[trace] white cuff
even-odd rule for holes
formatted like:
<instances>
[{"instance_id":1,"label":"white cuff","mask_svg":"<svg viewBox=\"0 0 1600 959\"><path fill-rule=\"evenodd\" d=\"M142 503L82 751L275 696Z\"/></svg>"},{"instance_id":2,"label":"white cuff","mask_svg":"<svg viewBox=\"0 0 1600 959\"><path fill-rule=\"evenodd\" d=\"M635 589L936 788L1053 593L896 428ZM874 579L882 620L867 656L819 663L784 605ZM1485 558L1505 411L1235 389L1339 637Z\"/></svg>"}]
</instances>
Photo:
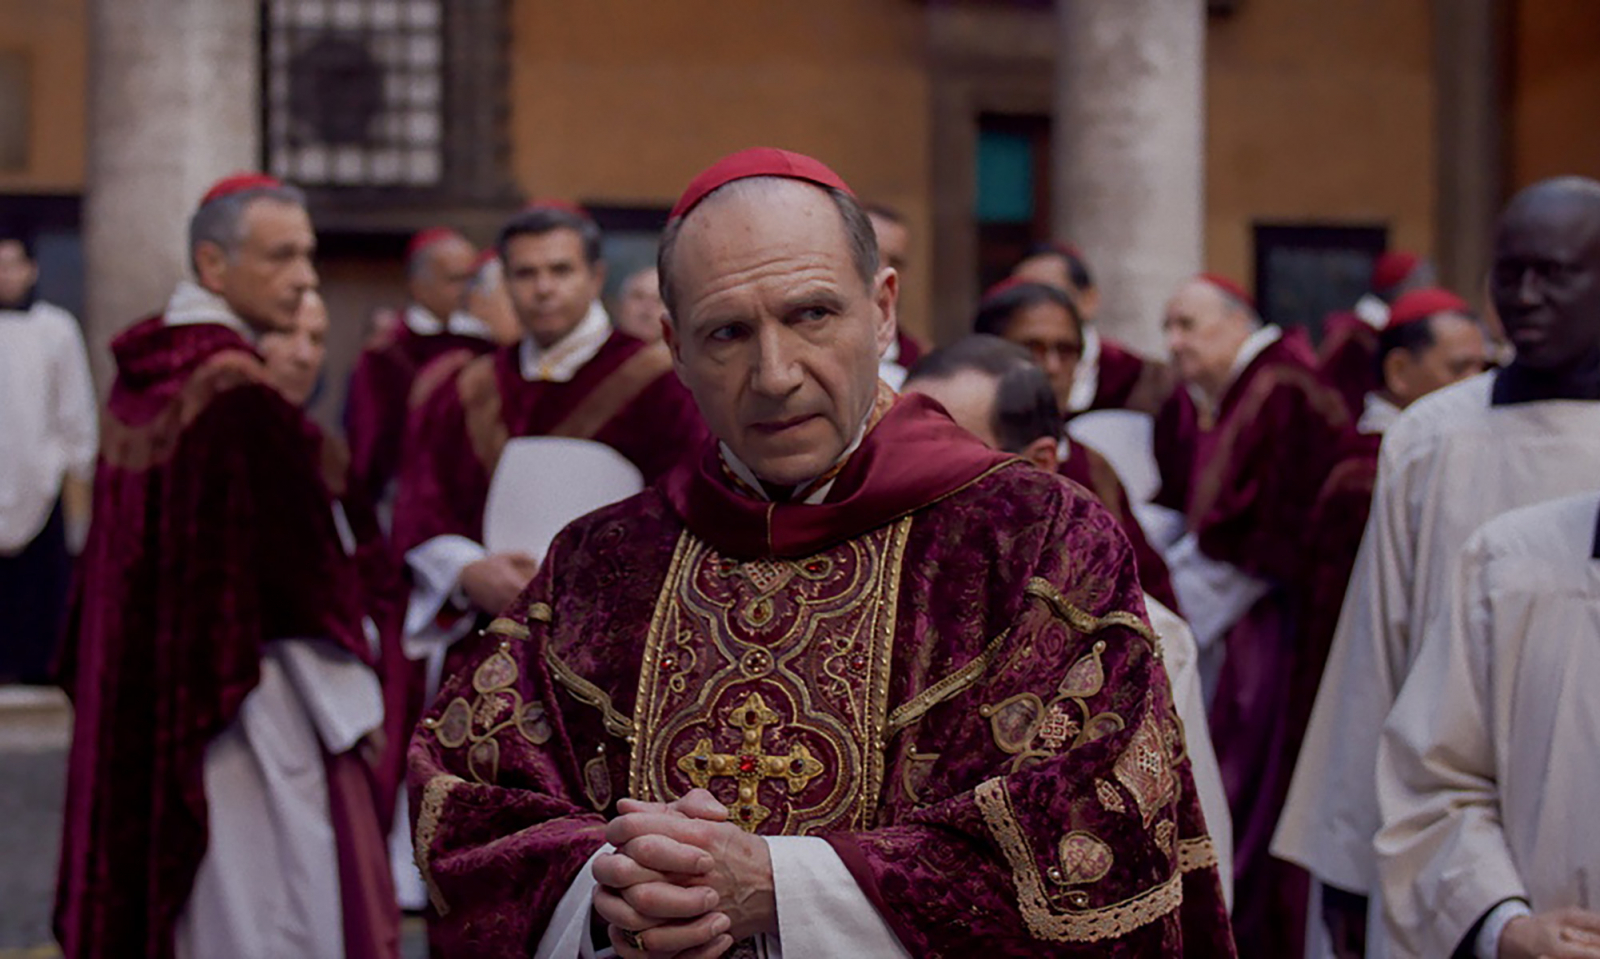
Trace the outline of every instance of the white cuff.
<instances>
[{"instance_id":1,"label":"white cuff","mask_svg":"<svg viewBox=\"0 0 1600 959\"><path fill-rule=\"evenodd\" d=\"M1192 532L1179 540L1166 555L1174 588L1200 650L1209 649L1270 590L1269 584L1228 563L1205 556L1199 548L1196 536Z\"/></svg>"},{"instance_id":2,"label":"white cuff","mask_svg":"<svg viewBox=\"0 0 1600 959\"><path fill-rule=\"evenodd\" d=\"M910 956L826 840L816 837L774 836L766 838L771 858L782 955L785 959L828 959L839 956L850 956L862 959L903 959Z\"/></svg>"},{"instance_id":3,"label":"white cuff","mask_svg":"<svg viewBox=\"0 0 1600 959\"><path fill-rule=\"evenodd\" d=\"M382 725L384 708L380 683L372 669L349 652L324 641L295 639L272 642L265 653L279 663L297 693L324 747L332 754L340 754L352 748L365 736Z\"/></svg>"},{"instance_id":4,"label":"white cuff","mask_svg":"<svg viewBox=\"0 0 1600 959\"><path fill-rule=\"evenodd\" d=\"M595 959L615 954L608 948L597 953L592 943L590 933L594 894L597 884L592 874L592 864L598 856L615 851L611 844L605 844L584 864L558 903L534 953L534 959Z\"/></svg>"},{"instance_id":5,"label":"white cuff","mask_svg":"<svg viewBox=\"0 0 1600 959\"><path fill-rule=\"evenodd\" d=\"M1533 914L1528 903L1520 899L1506 899L1491 910L1484 918L1474 943L1474 953L1477 959L1497 959L1499 942L1506 927L1512 920Z\"/></svg>"},{"instance_id":6,"label":"white cuff","mask_svg":"<svg viewBox=\"0 0 1600 959\"><path fill-rule=\"evenodd\" d=\"M437 617L447 604L461 599L458 589L459 578L465 567L490 555L483 546L462 536L446 535L433 538L406 552L405 560L412 573L413 586L405 618L405 652L409 659L424 659L432 648L442 642L447 646L465 631L441 630L436 626Z\"/></svg>"}]
</instances>

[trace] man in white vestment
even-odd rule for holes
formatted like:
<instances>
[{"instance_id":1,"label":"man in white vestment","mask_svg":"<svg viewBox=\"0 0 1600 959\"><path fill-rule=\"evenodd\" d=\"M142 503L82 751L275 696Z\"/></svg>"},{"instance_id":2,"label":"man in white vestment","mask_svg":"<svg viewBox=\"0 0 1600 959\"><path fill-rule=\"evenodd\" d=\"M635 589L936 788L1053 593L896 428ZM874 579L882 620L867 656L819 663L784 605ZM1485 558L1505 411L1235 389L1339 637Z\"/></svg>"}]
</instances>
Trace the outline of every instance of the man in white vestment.
<instances>
[{"instance_id":1,"label":"man in white vestment","mask_svg":"<svg viewBox=\"0 0 1600 959\"><path fill-rule=\"evenodd\" d=\"M1478 526L1504 511L1589 489L1600 474L1600 182L1564 177L1535 184L1513 198L1497 228L1491 295L1518 352L1512 365L1431 394L1407 409L1384 437L1371 514L1285 809L1274 839L1273 854L1308 868L1320 882L1356 896L1337 897L1344 907L1324 912L1337 954L1358 954L1365 927L1367 955L1382 955L1382 930L1359 900L1378 886L1373 841L1380 824L1375 777L1379 732L1418 653L1417 638L1443 621L1447 585L1460 547Z\"/></svg>"},{"instance_id":2,"label":"man in white vestment","mask_svg":"<svg viewBox=\"0 0 1600 959\"><path fill-rule=\"evenodd\" d=\"M1600 889L1590 889L1600 873L1600 831L1593 829L1594 798L1600 794L1600 767L1590 760L1600 743L1600 693L1587 680L1600 672L1600 535L1600 496L1590 493L1508 512L1481 527L1463 549L1447 611L1421 635L1417 657L1384 730L1379 750L1378 791L1384 826L1376 841L1389 957L1461 956L1476 959L1600 957Z\"/></svg>"},{"instance_id":3,"label":"man in white vestment","mask_svg":"<svg viewBox=\"0 0 1600 959\"><path fill-rule=\"evenodd\" d=\"M76 321L69 313L34 296L38 271L27 239L16 233L0 232L0 589L0 682L46 683L50 677L70 577L69 541L81 542L81 528L87 520L88 491L97 445L95 399L84 342Z\"/></svg>"}]
</instances>

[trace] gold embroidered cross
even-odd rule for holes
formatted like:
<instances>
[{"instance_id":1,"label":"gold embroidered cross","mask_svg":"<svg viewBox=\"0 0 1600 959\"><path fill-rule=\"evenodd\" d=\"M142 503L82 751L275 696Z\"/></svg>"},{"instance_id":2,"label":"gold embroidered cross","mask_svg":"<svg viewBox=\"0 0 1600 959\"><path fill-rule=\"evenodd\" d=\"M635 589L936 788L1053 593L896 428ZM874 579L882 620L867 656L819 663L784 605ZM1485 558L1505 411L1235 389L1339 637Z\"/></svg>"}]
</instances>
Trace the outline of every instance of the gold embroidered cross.
<instances>
[{"instance_id":1,"label":"gold embroidered cross","mask_svg":"<svg viewBox=\"0 0 1600 959\"><path fill-rule=\"evenodd\" d=\"M779 715L767 706L759 693L752 692L743 704L734 710L730 724L742 730L742 743L737 754L714 754L710 738L701 738L691 752L678 760L677 765L697 788L706 788L713 778L731 777L738 781L738 797L729 810L734 823L752 833L772 812L758 800L758 789L762 781L768 779L786 779L791 796L803 790L810 780L823 772L823 766L803 744L792 745L787 756L764 754L762 740L766 727L779 721Z\"/></svg>"}]
</instances>

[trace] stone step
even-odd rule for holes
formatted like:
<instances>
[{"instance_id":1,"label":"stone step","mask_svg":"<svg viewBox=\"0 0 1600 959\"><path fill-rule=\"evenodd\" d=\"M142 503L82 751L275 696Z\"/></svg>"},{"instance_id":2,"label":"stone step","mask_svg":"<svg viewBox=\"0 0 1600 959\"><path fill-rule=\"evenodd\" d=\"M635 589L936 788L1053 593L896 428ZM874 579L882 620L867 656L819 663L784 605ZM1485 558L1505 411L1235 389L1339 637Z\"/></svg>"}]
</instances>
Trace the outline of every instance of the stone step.
<instances>
[{"instance_id":1,"label":"stone step","mask_svg":"<svg viewBox=\"0 0 1600 959\"><path fill-rule=\"evenodd\" d=\"M0 686L0 751L23 752L65 750L70 743L72 720L71 705L64 693L52 687L14 686Z\"/></svg>"}]
</instances>

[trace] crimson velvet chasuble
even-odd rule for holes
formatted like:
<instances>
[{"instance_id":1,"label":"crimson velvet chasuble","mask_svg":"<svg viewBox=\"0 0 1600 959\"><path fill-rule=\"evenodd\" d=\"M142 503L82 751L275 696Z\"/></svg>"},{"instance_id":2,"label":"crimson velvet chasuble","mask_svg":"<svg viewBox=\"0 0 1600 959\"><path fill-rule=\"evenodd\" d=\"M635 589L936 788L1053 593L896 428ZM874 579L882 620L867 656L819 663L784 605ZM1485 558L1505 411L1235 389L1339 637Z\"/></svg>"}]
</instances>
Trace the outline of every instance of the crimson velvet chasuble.
<instances>
[{"instance_id":1,"label":"crimson velvet chasuble","mask_svg":"<svg viewBox=\"0 0 1600 959\"><path fill-rule=\"evenodd\" d=\"M1234 949L1157 641L1147 625L1128 541L1106 510L1076 486L977 444L923 397L880 400L880 415L819 505L768 502L740 491L711 445L640 495L579 520L559 536L533 585L475 644L467 666L446 683L411 745L418 855L438 916L435 940L441 956L527 956L539 941L561 896L602 841L603 826L623 797L668 801L702 785L729 807L733 822L760 834L824 837L913 956L1231 956Z\"/></svg>"},{"instance_id":2,"label":"crimson velvet chasuble","mask_svg":"<svg viewBox=\"0 0 1600 959\"><path fill-rule=\"evenodd\" d=\"M258 682L264 646L269 640L298 637L322 638L370 662L361 624L364 596L358 561L346 555L335 525L332 500L342 488L347 456L266 382L262 360L239 334L219 324L168 326L158 316L134 325L112 344L119 371L108 402L95 485L94 523L82 557L67 629L66 671L75 711L55 926L65 956L172 956L177 923L208 845L203 767L207 746L237 718L241 705ZM334 831L341 845L359 829L379 848L370 785L353 754L343 754L327 762ZM344 885L346 920L359 914L362 887L352 874ZM347 924L347 944L357 956L358 933Z\"/></svg>"}]
</instances>

